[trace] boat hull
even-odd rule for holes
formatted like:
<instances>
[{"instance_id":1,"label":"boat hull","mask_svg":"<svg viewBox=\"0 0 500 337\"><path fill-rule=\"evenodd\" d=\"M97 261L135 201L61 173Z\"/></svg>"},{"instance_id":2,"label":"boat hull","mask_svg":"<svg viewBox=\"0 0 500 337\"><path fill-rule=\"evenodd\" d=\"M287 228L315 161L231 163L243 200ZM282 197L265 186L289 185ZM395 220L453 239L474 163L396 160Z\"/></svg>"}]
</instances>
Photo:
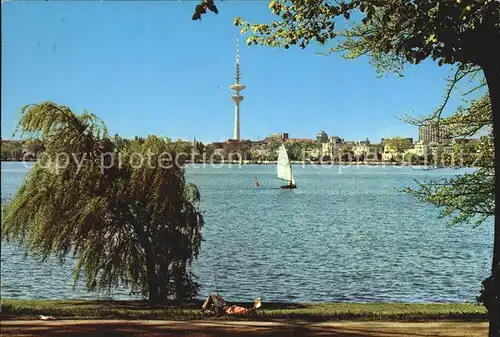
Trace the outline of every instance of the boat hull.
<instances>
[{"instance_id":1,"label":"boat hull","mask_svg":"<svg viewBox=\"0 0 500 337\"><path fill-rule=\"evenodd\" d=\"M286 185L279 187L282 189L293 189L297 188L296 185L292 184L294 185Z\"/></svg>"}]
</instances>

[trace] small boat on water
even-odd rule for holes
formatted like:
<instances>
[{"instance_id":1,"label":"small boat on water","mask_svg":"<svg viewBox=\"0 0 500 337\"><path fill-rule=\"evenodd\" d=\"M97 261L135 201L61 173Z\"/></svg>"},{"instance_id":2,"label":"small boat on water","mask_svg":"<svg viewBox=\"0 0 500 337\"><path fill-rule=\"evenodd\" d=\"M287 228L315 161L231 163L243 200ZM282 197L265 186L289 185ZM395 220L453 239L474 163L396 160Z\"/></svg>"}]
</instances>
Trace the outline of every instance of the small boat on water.
<instances>
[{"instance_id":1,"label":"small boat on water","mask_svg":"<svg viewBox=\"0 0 500 337\"><path fill-rule=\"evenodd\" d=\"M296 188L295 180L293 176L292 167L290 162L288 156L285 146L282 144L278 151L277 170L277 177L282 180L286 181L288 184L280 187L283 189L292 189Z\"/></svg>"}]
</instances>

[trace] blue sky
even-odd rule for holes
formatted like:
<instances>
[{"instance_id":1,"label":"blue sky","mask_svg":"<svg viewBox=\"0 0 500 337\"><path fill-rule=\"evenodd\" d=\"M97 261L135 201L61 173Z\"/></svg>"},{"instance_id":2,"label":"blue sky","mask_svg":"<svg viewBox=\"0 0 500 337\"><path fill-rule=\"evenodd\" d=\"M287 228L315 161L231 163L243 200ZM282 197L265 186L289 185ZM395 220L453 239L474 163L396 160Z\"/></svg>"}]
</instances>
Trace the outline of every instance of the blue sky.
<instances>
[{"instance_id":1,"label":"blue sky","mask_svg":"<svg viewBox=\"0 0 500 337\"><path fill-rule=\"evenodd\" d=\"M231 25L235 16L264 21L271 19L266 2L218 2L219 16L210 13L197 22L190 20L196 2L2 2L2 138L10 138L18 120L20 106L50 100L70 107L78 113L86 109L96 114L104 120L110 132L129 137L154 134L191 140L195 136L203 142L224 140L232 136L234 112L228 87L234 80L235 42L239 31ZM245 99L241 106L241 138L261 139L273 132L288 132L290 137L314 138L319 129L351 141L367 138L378 143L381 137L402 136L417 137L417 128L406 124L396 117L402 113L428 114L442 101L444 79L451 71L430 62L408 68L403 79L391 76L378 79L368 59L344 60L340 55L318 56L317 52L325 51L325 47L313 45L306 49L271 49L263 47L248 47L242 42L241 54L242 82L248 87L243 92ZM456 97L449 108L455 107L460 97Z\"/></svg>"}]
</instances>

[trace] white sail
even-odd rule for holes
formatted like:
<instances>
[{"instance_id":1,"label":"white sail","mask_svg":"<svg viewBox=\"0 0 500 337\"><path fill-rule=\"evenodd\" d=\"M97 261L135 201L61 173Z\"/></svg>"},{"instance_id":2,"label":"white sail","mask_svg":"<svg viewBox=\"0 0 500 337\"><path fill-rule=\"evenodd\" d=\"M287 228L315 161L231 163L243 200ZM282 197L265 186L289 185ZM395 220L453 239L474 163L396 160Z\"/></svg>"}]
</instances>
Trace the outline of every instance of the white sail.
<instances>
[{"instance_id":1,"label":"white sail","mask_svg":"<svg viewBox=\"0 0 500 337\"><path fill-rule=\"evenodd\" d=\"M294 185L295 183L292 172L291 165L291 164L288 157L286 149L284 145L280 145L282 146L279 148L277 164L277 175L279 179L285 180L290 182L291 181Z\"/></svg>"}]
</instances>

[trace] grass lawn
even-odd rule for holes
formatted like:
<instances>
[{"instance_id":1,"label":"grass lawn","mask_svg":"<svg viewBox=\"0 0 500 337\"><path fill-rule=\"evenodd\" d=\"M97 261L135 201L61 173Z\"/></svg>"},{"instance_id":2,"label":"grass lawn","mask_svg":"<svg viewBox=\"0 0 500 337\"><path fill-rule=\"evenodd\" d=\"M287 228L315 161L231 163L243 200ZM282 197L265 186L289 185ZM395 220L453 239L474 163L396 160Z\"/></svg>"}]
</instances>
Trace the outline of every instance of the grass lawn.
<instances>
[{"instance_id":1,"label":"grass lawn","mask_svg":"<svg viewBox=\"0 0 500 337\"><path fill-rule=\"evenodd\" d=\"M269 303L263 302L263 306L256 315L248 317L225 316L213 319L222 320L226 319L277 320L289 319L308 321L352 320L359 321L433 321L437 320L450 321L487 321L486 311L483 306L463 303L429 304L369 303ZM54 316L59 319L65 318L78 319L144 319L167 320L184 320L207 319L207 316L202 317L199 311L201 307L201 301L179 306L170 305L160 306L152 306L143 301L99 301L77 300L66 301L62 300L24 300L2 299L1 308L1 319L30 319L37 318L40 314ZM250 303L231 303L245 306L250 308Z\"/></svg>"}]
</instances>

